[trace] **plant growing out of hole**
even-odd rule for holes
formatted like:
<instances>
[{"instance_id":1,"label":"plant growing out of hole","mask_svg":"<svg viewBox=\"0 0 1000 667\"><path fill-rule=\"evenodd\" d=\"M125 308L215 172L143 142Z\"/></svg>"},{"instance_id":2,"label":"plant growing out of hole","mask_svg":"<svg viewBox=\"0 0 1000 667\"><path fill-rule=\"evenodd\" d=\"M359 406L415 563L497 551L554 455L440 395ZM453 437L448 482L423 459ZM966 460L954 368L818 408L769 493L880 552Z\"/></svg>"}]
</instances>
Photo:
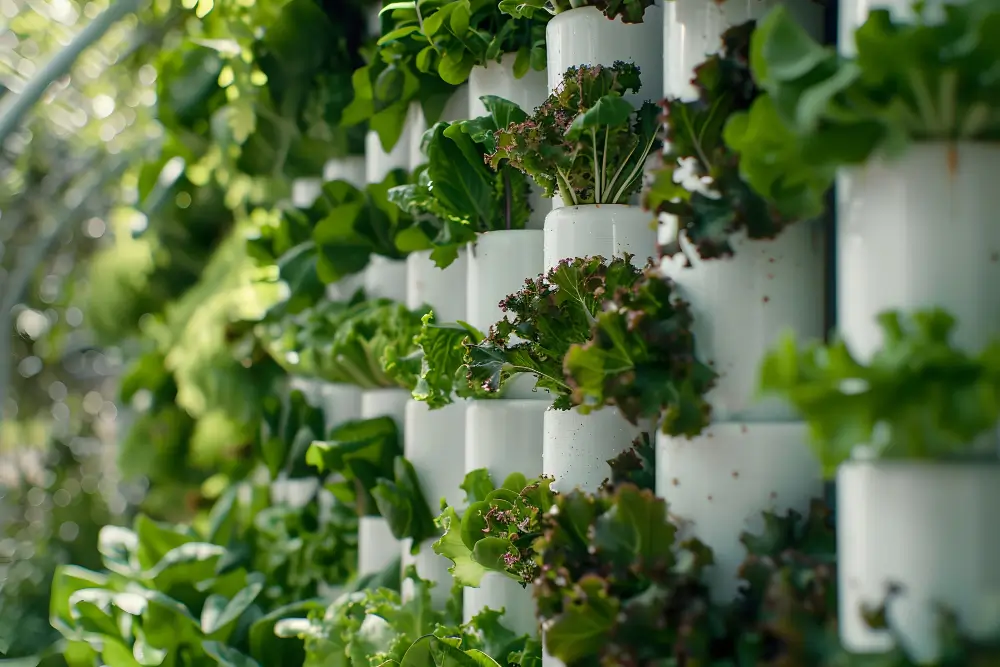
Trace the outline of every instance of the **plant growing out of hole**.
<instances>
[{"instance_id":1,"label":"plant growing out of hole","mask_svg":"<svg viewBox=\"0 0 1000 667\"><path fill-rule=\"evenodd\" d=\"M646 101L638 109L622 96L630 92L638 92L641 85L639 68L632 64L619 61L610 66L580 66L567 69L559 86L526 120L511 123L496 133L496 150L488 157L495 170L505 161L533 179L546 197L561 196L567 206L591 204L623 204L641 188L645 159L658 145L659 112L656 105Z\"/></svg>"},{"instance_id":2,"label":"plant growing out of hole","mask_svg":"<svg viewBox=\"0 0 1000 667\"><path fill-rule=\"evenodd\" d=\"M555 15L575 9L586 7L593 7L600 11L609 19L620 17L623 23L641 23L646 9L654 4L653 0L500 0L499 7L501 11L517 18L529 18L541 15Z\"/></svg>"}]
</instances>

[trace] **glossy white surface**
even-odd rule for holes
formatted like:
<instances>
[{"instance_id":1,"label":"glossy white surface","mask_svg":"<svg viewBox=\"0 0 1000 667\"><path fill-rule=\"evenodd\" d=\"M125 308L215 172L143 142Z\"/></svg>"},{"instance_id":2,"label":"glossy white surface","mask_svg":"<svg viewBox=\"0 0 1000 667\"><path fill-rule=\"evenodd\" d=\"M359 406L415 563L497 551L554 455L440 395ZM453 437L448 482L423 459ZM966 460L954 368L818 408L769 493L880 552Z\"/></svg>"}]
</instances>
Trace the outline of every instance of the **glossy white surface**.
<instances>
[{"instance_id":1,"label":"glossy white surface","mask_svg":"<svg viewBox=\"0 0 1000 667\"><path fill-rule=\"evenodd\" d=\"M658 102L663 96L663 8L658 4L646 9L642 24L624 24L618 17L612 22L594 7L581 7L560 13L550 20L546 28L548 88L552 91L562 80L563 74L568 68L583 65L610 65L619 60L633 63L640 67L642 87L638 94L630 94L625 98L637 105L644 101Z\"/></svg>"},{"instance_id":2,"label":"glossy white surface","mask_svg":"<svg viewBox=\"0 0 1000 667\"><path fill-rule=\"evenodd\" d=\"M750 20L761 20L774 6L783 5L799 23L818 39L822 39L824 23L824 9L822 4L813 0L726 0L722 2L705 2L701 0L671 0L664 4L664 59L665 78L664 89L667 96L690 100L697 98L697 93L691 83L694 69L704 61L706 57L721 50L721 35L728 28L742 24Z\"/></svg>"},{"instance_id":3,"label":"glossy white surface","mask_svg":"<svg viewBox=\"0 0 1000 667\"><path fill-rule=\"evenodd\" d=\"M548 407L547 403L537 400L500 399L469 402L466 419L465 472L484 468L488 470L495 484L499 486L510 474L521 473L530 478L540 475L542 471L542 461L544 414Z\"/></svg>"},{"instance_id":4,"label":"glossy white surface","mask_svg":"<svg viewBox=\"0 0 1000 667\"><path fill-rule=\"evenodd\" d=\"M994 638L1000 629L1000 536L1000 466L993 464L940 464L917 462L854 463L842 465L839 471L837 512L840 608L840 636L846 648L860 652L878 652L892 645L884 633L872 633L859 616L861 603L877 605L883 602L887 585L894 582L903 586L903 593L888 607L890 622L920 664L929 664L939 653L935 604L940 604L956 613L963 629L974 639Z\"/></svg>"},{"instance_id":5,"label":"glossy white surface","mask_svg":"<svg viewBox=\"0 0 1000 667\"><path fill-rule=\"evenodd\" d=\"M957 144L929 143L914 145L902 159L891 163L875 162L863 168L843 171L838 181L838 318L840 331L852 350L864 360L883 342L874 317L885 309L910 310L937 306L946 308L958 321L953 341L965 348L977 351L1000 331L1000 302L995 291L1000 281L1000 227L997 223L1000 196L995 177L1000 171L1000 146L968 143Z\"/></svg>"},{"instance_id":6,"label":"glossy white surface","mask_svg":"<svg viewBox=\"0 0 1000 667\"><path fill-rule=\"evenodd\" d=\"M606 259L628 252L636 256L631 261L638 266L644 266L648 258L656 254L657 233L652 215L640 207L616 204L603 204L564 207L551 211L546 217L544 232L544 266L547 271L564 259L601 255Z\"/></svg>"},{"instance_id":7,"label":"glossy white surface","mask_svg":"<svg viewBox=\"0 0 1000 667\"><path fill-rule=\"evenodd\" d=\"M459 257L445 269L438 268L430 258L431 251L416 251L407 256L407 306L412 310L426 304L434 309L436 323L443 324L466 319L468 252L464 248L459 251Z\"/></svg>"},{"instance_id":8,"label":"glossy white surface","mask_svg":"<svg viewBox=\"0 0 1000 667\"><path fill-rule=\"evenodd\" d=\"M407 301L407 264L405 260L392 260L379 255L372 254L368 265L364 271L363 285L368 299L386 298L403 303Z\"/></svg>"},{"instance_id":9,"label":"glossy white surface","mask_svg":"<svg viewBox=\"0 0 1000 667\"><path fill-rule=\"evenodd\" d=\"M366 158L362 156L350 156L343 158L339 158L328 161L324 166L323 175L323 181L342 180L360 189L366 185Z\"/></svg>"},{"instance_id":10,"label":"glossy white surface","mask_svg":"<svg viewBox=\"0 0 1000 667\"><path fill-rule=\"evenodd\" d=\"M762 357L786 331L796 331L800 339L822 338L824 331L825 295L825 234L821 224L814 222L799 222L786 229L776 239L756 241L742 237L733 241L735 252L731 258L702 260L688 242L681 241L693 265L685 268L683 255L662 259L662 272L677 282L680 296L691 304L694 321L693 329L698 357L713 367L720 376L708 399L713 405L713 421L790 421L797 418L793 409L778 398L758 399L759 365Z\"/></svg>"},{"instance_id":11,"label":"glossy white surface","mask_svg":"<svg viewBox=\"0 0 1000 667\"><path fill-rule=\"evenodd\" d=\"M715 564L707 573L713 596L719 602L729 602L736 596L740 583L736 574L747 553L739 539L741 532L761 533L764 527L761 511L775 511L783 515L791 508L807 517L811 499L822 498L823 488L820 465L807 444L808 432L805 423L712 424L701 436L690 439L657 434L656 479L658 496L666 499L670 512L679 522L683 536L697 538L713 549Z\"/></svg>"},{"instance_id":12,"label":"glossy white surface","mask_svg":"<svg viewBox=\"0 0 1000 667\"><path fill-rule=\"evenodd\" d=\"M544 413L543 428L543 473L556 477L552 488L561 492L567 492L578 487L587 492L595 493L606 478L610 477L610 468L606 462L631 447L633 440L640 434L640 429L626 421L620 414L617 408L606 407L584 416L575 409L562 411L550 408Z\"/></svg>"}]
</instances>

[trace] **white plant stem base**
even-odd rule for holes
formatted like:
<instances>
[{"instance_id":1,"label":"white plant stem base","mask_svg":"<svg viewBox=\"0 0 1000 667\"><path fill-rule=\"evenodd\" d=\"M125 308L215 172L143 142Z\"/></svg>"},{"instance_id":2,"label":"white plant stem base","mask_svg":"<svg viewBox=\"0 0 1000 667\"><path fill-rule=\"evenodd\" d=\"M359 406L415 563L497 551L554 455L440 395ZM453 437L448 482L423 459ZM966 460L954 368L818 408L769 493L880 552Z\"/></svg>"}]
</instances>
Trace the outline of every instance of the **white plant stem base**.
<instances>
[{"instance_id":1,"label":"white plant stem base","mask_svg":"<svg viewBox=\"0 0 1000 667\"><path fill-rule=\"evenodd\" d=\"M677 519L684 537L696 537L714 550L715 564L707 574L713 597L719 602L729 602L736 596L740 583L736 574L747 553L739 540L741 533L760 534L764 526L761 512L770 511L784 515L791 509L807 517L811 499L822 498L823 488L820 464L807 445L808 432L805 423L712 424L704 433L693 439L657 434L656 477L657 495L666 499L671 515Z\"/></svg>"},{"instance_id":2,"label":"white plant stem base","mask_svg":"<svg viewBox=\"0 0 1000 667\"><path fill-rule=\"evenodd\" d=\"M568 68L583 65L610 65L619 60L633 63L640 68L642 87L639 93L626 95L626 99L636 105L647 100L657 102L663 97L663 7L655 5L646 9L642 22L637 24L624 24L619 17L612 21L595 7L582 7L563 12L552 18L546 26L547 69L549 90L553 90L561 83L563 75Z\"/></svg>"},{"instance_id":3,"label":"white plant stem base","mask_svg":"<svg viewBox=\"0 0 1000 667\"><path fill-rule=\"evenodd\" d=\"M1000 331L1000 301L994 292L1000 281L1000 227L996 221L1000 198L995 176L1000 170L1000 146L990 144L933 142L914 144L902 158L889 164L878 160L859 169L843 170L838 180L838 322L842 335L855 354L865 360L883 343L875 317L886 308L906 312L921 308L943 307L956 317L958 323L952 340L965 349L978 351Z\"/></svg>"},{"instance_id":4,"label":"white plant stem base","mask_svg":"<svg viewBox=\"0 0 1000 667\"><path fill-rule=\"evenodd\" d=\"M455 322L466 318L468 258L467 250L463 248L459 252L458 258L445 269L438 268L430 257L431 251L419 251L411 253L406 259L407 269L407 308L416 309L426 304L434 308L435 322L439 324Z\"/></svg>"},{"instance_id":5,"label":"white plant stem base","mask_svg":"<svg viewBox=\"0 0 1000 667\"><path fill-rule=\"evenodd\" d=\"M405 260L391 260L379 255L372 255L368 266L364 271L364 288L368 299L386 298L403 303L407 301L407 264Z\"/></svg>"},{"instance_id":6,"label":"white plant stem base","mask_svg":"<svg viewBox=\"0 0 1000 667\"><path fill-rule=\"evenodd\" d=\"M788 331L794 331L800 339L822 338L824 333L825 297L825 233L819 222L799 222L784 230L776 239L755 241L741 237L733 240L735 255L723 259L701 260L692 246L684 240L683 246L693 265L685 268L683 255L662 259L662 272L676 282L681 296L690 303L694 318L693 331L697 344L697 356L720 374L716 386L707 397L713 408L712 419L719 422L740 421L766 422L795 420L795 411L779 399L758 399L759 366L761 357Z\"/></svg>"},{"instance_id":7,"label":"white plant stem base","mask_svg":"<svg viewBox=\"0 0 1000 667\"><path fill-rule=\"evenodd\" d=\"M358 530L358 575L363 576L379 572L400 556L400 541L393 536L386 520L381 517L366 516L359 519Z\"/></svg>"},{"instance_id":8,"label":"white plant stem base","mask_svg":"<svg viewBox=\"0 0 1000 667\"><path fill-rule=\"evenodd\" d=\"M640 428L626 421L617 408L606 407L585 415L575 410L556 410L550 407L544 412L543 429L543 473L556 477L552 489L562 492L567 492L577 488L590 493L596 492L604 481L610 477L610 469L607 462L631 447L634 440L641 432Z\"/></svg>"},{"instance_id":9,"label":"white plant stem base","mask_svg":"<svg viewBox=\"0 0 1000 667\"><path fill-rule=\"evenodd\" d=\"M961 464L912 462L853 462L839 468L837 515L841 638L847 649L858 652L880 652L893 645L890 636L869 630L859 615L862 604L877 606L884 602L888 585L900 584L902 591L888 606L888 619L911 654L921 665L934 661L940 652L936 604L956 613L962 630L974 639L994 639L1000 630L1000 519L1000 463Z\"/></svg>"},{"instance_id":10,"label":"white plant stem base","mask_svg":"<svg viewBox=\"0 0 1000 667\"><path fill-rule=\"evenodd\" d=\"M652 214L637 206L614 204L571 206L555 209L546 216L544 231L544 265L546 272L564 259L594 256L601 256L609 260L614 256L621 256L626 252L634 255L632 263L638 266L644 266L649 258L656 252L657 239L656 222Z\"/></svg>"},{"instance_id":11,"label":"white plant stem base","mask_svg":"<svg viewBox=\"0 0 1000 667\"><path fill-rule=\"evenodd\" d=\"M516 581L497 572L490 572L485 575L479 588L463 588L463 621L468 622L482 610L489 609L497 611L504 610L502 624L517 635L538 636L538 631L532 589L523 587Z\"/></svg>"}]
</instances>

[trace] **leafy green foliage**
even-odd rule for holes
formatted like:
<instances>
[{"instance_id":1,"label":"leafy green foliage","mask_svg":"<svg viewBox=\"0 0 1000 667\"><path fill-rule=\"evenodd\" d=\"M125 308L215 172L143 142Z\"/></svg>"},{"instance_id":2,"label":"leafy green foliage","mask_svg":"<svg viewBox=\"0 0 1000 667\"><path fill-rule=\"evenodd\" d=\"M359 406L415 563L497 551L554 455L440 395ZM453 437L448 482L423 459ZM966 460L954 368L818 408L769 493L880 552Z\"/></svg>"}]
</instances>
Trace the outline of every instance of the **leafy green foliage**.
<instances>
[{"instance_id":1,"label":"leafy green foliage","mask_svg":"<svg viewBox=\"0 0 1000 667\"><path fill-rule=\"evenodd\" d=\"M393 149L400 139L411 104L419 104L427 124L437 123L448 100L456 88L432 71L427 61L433 50L425 53L428 43L412 23L412 3L403 3L398 19L394 3L384 7L381 17L382 37L366 64L353 72L351 81L355 97L344 111L341 121L346 127L366 122L370 129L378 134L382 148L387 152Z\"/></svg>"},{"instance_id":2,"label":"leafy green foliage","mask_svg":"<svg viewBox=\"0 0 1000 667\"><path fill-rule=\"evenodd\" d=\"M325 283L332 283L367 267L372 254L394 259L401 259L407 254L397 247L397 238L414 223L412 218L389 200L389 192L393 188L407 183L409 178L404 170L397 169L390 172L381 183L367 185L363 191L343 181L333 181L325 184L318 201L312 207L327 211L324 217L316 223L311 232L317 255L317 276Z\"/></svg>"},{"instance_id":3,"label":"leafy green foliage","mask_svg":"<svg viewBox=\"0 0 1000 667\"><path fill-rule=\"evenodd\" d=\"M445 268L457 258L459 249L476 239L477 233L502 229L523 229L530 215L528 200L530 188L525 176L505 163L494 172L485 164L485 157L494 151L494 133L512 122L522 122L527 116L517 106L494 96L483 96L489 115L475 119L450 124L438 123L425 134L424 143L429 162L415 173L415 182L390 189L389 198L414 219L415 224L400 233L396 246L405 251L432 249L431 257L439 267Z\"/></svg>"},{"instance_id":4,"label":"leafy green foliage","mask_svg":"<svg viewBox=\"0 0 1000 667\"><path fill-rule=\"evenodd\" d=\"M704 397L717 378L713 370L696 358L694 337L691 331L693 320L688 304L677 297L671 280L661 276L658 268L648 267L636 280L619 284L595 315L591 338L587 343L571 345L563 361L566 378L573 391L572 400L583 414L610 404L617 406L625 418L635 425L640 418L661 419L664 434L695 436L709 423L711 408Z\"/></svg>"},{"instance_id":5,"label":"leafy green foliage","mask_svg":"<svg viewBox=\"0 0 1000 667\"><path fill-rule=\"evenodd\" d=\"M407 0L389 4L381 11L391 16L394 29L381 37L377 44L381 47L399 41L421 45L415 61L418 70L426 74L436 74L445 82L452 85L461 85L468 79L473 67L488 65L491 61L499 63L505 53L517 53L513 72L518 79L530 69L541 71L546 68L545 25L549 17L545 15L517 20L501 13L495 0L462 0L458 2L443 2L439 0Z\"/></svg>"},{"instance_id":6,"label":"leafy green foliage","mask_svg":"<svg viewBox=\"0 0 1000 667\"><path fill-rule=\"evenodd\" d=\"M888 9L873 10L854 34L858 56L849 60L812 40L784 8L777 8L762 21L753 38L751 64L755 79L767 95L758 99L748 113L735 116L726 130L726 142L741 154L741 173L747 182L771 202L788 201L781 209L786 214L811 216L822 210L822 197L829 188L836 167L864 163L877 154L899 155L911 141L942 140L992 141L1000 137L1000 125L990 109L996 105L1000 84L982 79L998 57L998 47L990 32L1000 19L1000 10L989 0L981 0L946 7L944 22L925 17L922 10L911 23L893 19Z\"/></svg>"},{"instance_id":7,"label":"leafy green foliage","mask_svg":"<svg viewBox=\"0 0 1000 667\"><path fill-rule=\"evenodd\" d=\"M393 535L399 539L412 538L412 552L417 553L424 541L436 536L438 532L423 493L416 473L411 463L401 456L397 456L393 463L393 479L380 478L377 484L371 491L380 515L386 519Z\"/></svg>"},{"instance_id":8,"label":"leafy green foliage","mask_svg":"<svg viewBox=\"0 0 1000 667\"><path fill-rule=\"evenodd\" d=\"M429 592L433 584L420 578L411 565L404 576L413 582L414 594L405 603L397 592L382 588L345 595L334 601L324 614L315 613L306 618L283 621L276 629L281 636L301 636L307 647L306 665L341 665L345 667L377 667L381 665L425 667L455 664L471 667L485 667L496 664L535 667L540 663L540 645L529 637L516 635L503 626L498 611L485 610L475 616L466 624L460 624L461 588L455 587L445 610L434 609Z\"/></svg>"},{"instance_id":9,"label":"leafy green foliage","mask_svg":"<svg viewBox=\"0 0 1000 667\"><path fill-rule=\"evenodd\" d=\"M467 345L468 383L489 392L497 392L513 376L524 372L536 375L536 387L548 390L556 396L554 407L567 410L572 404L572 389L564 375L564 362L573 345L586 343L590 338L597 316L620 289L629 288L641 278L642 272L631 265L629 257L612 259L609 263L601 257L565 259L547 273L526 282L526 286L500 303L502 309L509 315L492 327L487 337L478 344Z\"/></svg>"},{"instance_id":10,"label":"leafy green foliage","mask_svg":"<svg viewBox=\"0 0 1000 667\"><path fill-rule=\"evenodd\" d=\"M631 484L642 490L655 490L656 464L656 446L649 433L643 432L634 439L631 447L608 461L612 474L602 485L601 491L613 492L616 486L623 484Z\"/></svg>"},{"instance_id":11,"label":"leafy green foliage","mask_svg":"<svg viewBox=\"0 0 1000 667\"><path fill-rule=\"evenodd\" d=\"M53 624L75 647L88 647L108 665L136 665L148 661L173 663L185 655L190 664L211 665L223 655L226 664L257 665L267 655L295 654L296 642L284 642L260 630L270 622L266 614L270 610L263 594L268 582L265 574L249 571L241 564L233 561L233 552L186 529L156 523L140 515L133 530L107 526L100 532L99 547L107 573L92 572L75 566L65 566L58 569L53 587L51 614ZM269 664L293 665L281 659Z\"/></svg>"},{"instance_id":12,"label":"leafy green foliage","mask_svg":"<svg viewBox=\"0 0 1000 667\"><path fill-rule=\"evenodd\" d=\"M276 479L282 470L291 478L307 476L308 469L305 465L305 452L312 441L322 439L326 433L326 424L322 410L309 405L304 394L299 391L291 391L285 396L268 396L264 402L261 432L257 442L256 457L265 464L272 479Z\"/></svg>"},{"instance_id":13,"label":"leafy green foliage","mask_svg":"<svg viewBox=\"0 0 1000 667\"><path fill-rule=\"evenodd\" d=\"M534 580L539 571L533 544L539 533L541 515L553 505L554 492L550 490L551 478L543 477L529 481L522 473L511 474L497 489L485 468L468 473L463 488L476 490L469 494L469 504L460 518L454 507L447 507L436 521L445 533L434 545L434 551L452 561L450 571L459 585L478 587L485 573L498 571L526 586Z\"/></svg>"},{"instance_id":14,"label":"leafy green foliage","mask_svg":"<svg viewBox=\"0 0 1000 667\"><path fill-rule=\"evenodd\" d=\"M639 69L632 64L619 61L610 66L580 66L567 69L558 88L525 120L511 123L496 133L496 150L488 157L495 170L505 161L533 179L548 198L558 193L567 205L627 203L628 199L641 188L645 159L658 145L659 114L655 105L646 101L638 110L622 96L627 93L639 91L641 84Z\"/></svg>"},{"instance_id":15,"label":"leafy green foliage","mask_svg":"<svg viewBox=\"0 0 1000 667\"><path fill-rule=\"evenodd\" d=\"M417 381L416 373L409 372L409 366L394 365L389 373L387 361L415 352L414 337L420 333L425 310L411 311L403 305L387 299L361 300L361 295L357 295L350 303L323 301L297 315L257 326L257 331L271 356L289 372L297 375L320 378L329 382L350 384L366 389L398 386L412 390Z\"/></svg>"},{"instance_id":16,"label":"leafy green foliage","mask_svg":"<svg viewBox=\"0 0 1000 667\"><path fill-rule=\"evenodd\" d=\"M731 28L722 35L722 50L697 67L692 80L699 97L691 102L672 97L664 101L665 117L663 140L669 151L664 154L662 167L652 171L652 182L645 192L645 205L658 213L666 213L676 218L676 237L662 248L663 254L671 256L683 251L680 239L685 236L702 259L725 257L734 253L729 239L743 230L750 239L772 239L796 219L783 216L745 183L740 175L740 158L723 140L723 130L729 118L737 113L747 111L759 94L751 75L749 64L751 35L756 22L751 21Z\"/></svg>"},{"instance_id":17,"label":"leafy green foliage","mask_svg":"<svg viewBox=\"0 0 1000 667\"><path fill-rule=\"evenodd\" d=\"M977 438L994 428L1000 416L1000 343L994 343L975 355L956 348L949 342L956 320L941 309L917 311L908 317L889 311L878 316L884 342L866 365L856 360L842 340L826 346L814 342L801 350L790 335L764 358L761 369L762 390L787 397L809 423L814 445L826 473L832 474L840 463L850 458L856 446L867 446L875 456L887 458L936 459L980 455L995 456L994 446L977 442Z\"/></svg>"},{"instance_id":18,"label":"leafy green foliage","mask_svg":"<svg viewBox=\"0 0 1000 667\"><path fill-rule=\"evenodd\" d=\"M623 23L641 23L646 9L654 4L652 0L500 0L499 6L501 11L516 18L530 18L547 14L554 15L574 9L584 7L593 7L604 13L607 18L612 19L619 17Z\"/></svg>"},{"instance_id":19,"label":"leafy green foliage","mask_svg":"<svg viewBox=\"0 0 1000 667\"><path fill-rule=\"evenodd\" d=\"M555 508L542 516L542 535L534 544L540 556L541 574L534 584L539 618L546 628L545 641L547 652L568 665L649 664L672 657L677 659L689 642L699 641L695 633L704 622L703 611L709 609L708 589L701 581L701 572L712 562L710 550L696 541L677 544L674 525L668 520L666 503L651 492L623 483L611 494L590 495L577 491L556 497Z\"/></svg>"}]
</instances>

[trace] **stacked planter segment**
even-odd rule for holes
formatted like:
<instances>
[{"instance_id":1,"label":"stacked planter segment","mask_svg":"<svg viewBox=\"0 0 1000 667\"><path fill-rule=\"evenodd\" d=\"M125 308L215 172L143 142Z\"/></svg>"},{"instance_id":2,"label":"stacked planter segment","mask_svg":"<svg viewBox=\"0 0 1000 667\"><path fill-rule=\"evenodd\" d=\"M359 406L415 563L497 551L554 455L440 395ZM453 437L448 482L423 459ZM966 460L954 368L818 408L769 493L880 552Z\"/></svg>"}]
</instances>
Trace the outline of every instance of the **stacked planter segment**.
<instances>
[{"instance_id":1,"label":"stacked planter segment","mask_svg":"<svg viewBox=\"0 0 1000 667\"><path fill-rule=\"evenodd\" d=\"M1000 199L992 178L1000 164L1000 148L987 144L929 142L912 146L904 156L891 163L878 161L840 173L838 180L838 318L842 335L858 358L866 361L883 341L875 325L875 314L885 309L945 308L958 319L953 342L970 351L978 351L1000 331L1000 309L991 291L1000 276L1000 232L994 218ZM1000 627L1000 620L990 602L1000 596L1000 583L986 564L1000 560L1000 541L993 539L997 522L982 513L994 504L1000 465L961 466L949 463L855 462L841 466L838 477L838 537L841 561L839 573L841 639L850 650L873 653L887 648L887 637L868 628L861 619L861 605L881 603L890 582L903 586L889 606L889 617L900 638L917 659L934 660L940 649L935 632L929 631L936 617L932 603L945 603L957 614L964 631L979 639ZM963 532L962 526L974 526L974 535Z\"/></svg>"},{"instance_id":2,"label":"stacked planter segment","mask_svg":"<svg viewBox=\"0 0 1000 667\"><path fill-rule=\"evenodd\" d=\"M713 423L696 438L657 436L657 491L681 522L682 533L696 537L713 549L716 562L708 575L714 598L723 603L736 597L739 586L737 571L746 551L739 539L742 531L761 532L763 511L807 513L811 499L822 495L821 467L807 446L807 426L796 420L794 412L778 401L756 401L758 362L782 333L791 329L807 339L824 337L825 234L820 222L799 222L784 230L777 239L765 241L733 238L733 257L701 261L695 248L681 239L692 266L680 255L662 260L662 272L676 282L682 297L691 304L698 355L719 374L716 386L707 397L713 408ZM664 86L668 96L691 100L696 95L690 83L692 72L709 54L720 49L722 32L731 27L763 16L779 2L742 3L731 0L721 3L678 0L667 5L664 27L667 48ZM784 4L812 34L822 36L822 6L809 0L795 0ZM678 224L669 216L663 216L666 226Z\"/></svg>"}]
</instances>

